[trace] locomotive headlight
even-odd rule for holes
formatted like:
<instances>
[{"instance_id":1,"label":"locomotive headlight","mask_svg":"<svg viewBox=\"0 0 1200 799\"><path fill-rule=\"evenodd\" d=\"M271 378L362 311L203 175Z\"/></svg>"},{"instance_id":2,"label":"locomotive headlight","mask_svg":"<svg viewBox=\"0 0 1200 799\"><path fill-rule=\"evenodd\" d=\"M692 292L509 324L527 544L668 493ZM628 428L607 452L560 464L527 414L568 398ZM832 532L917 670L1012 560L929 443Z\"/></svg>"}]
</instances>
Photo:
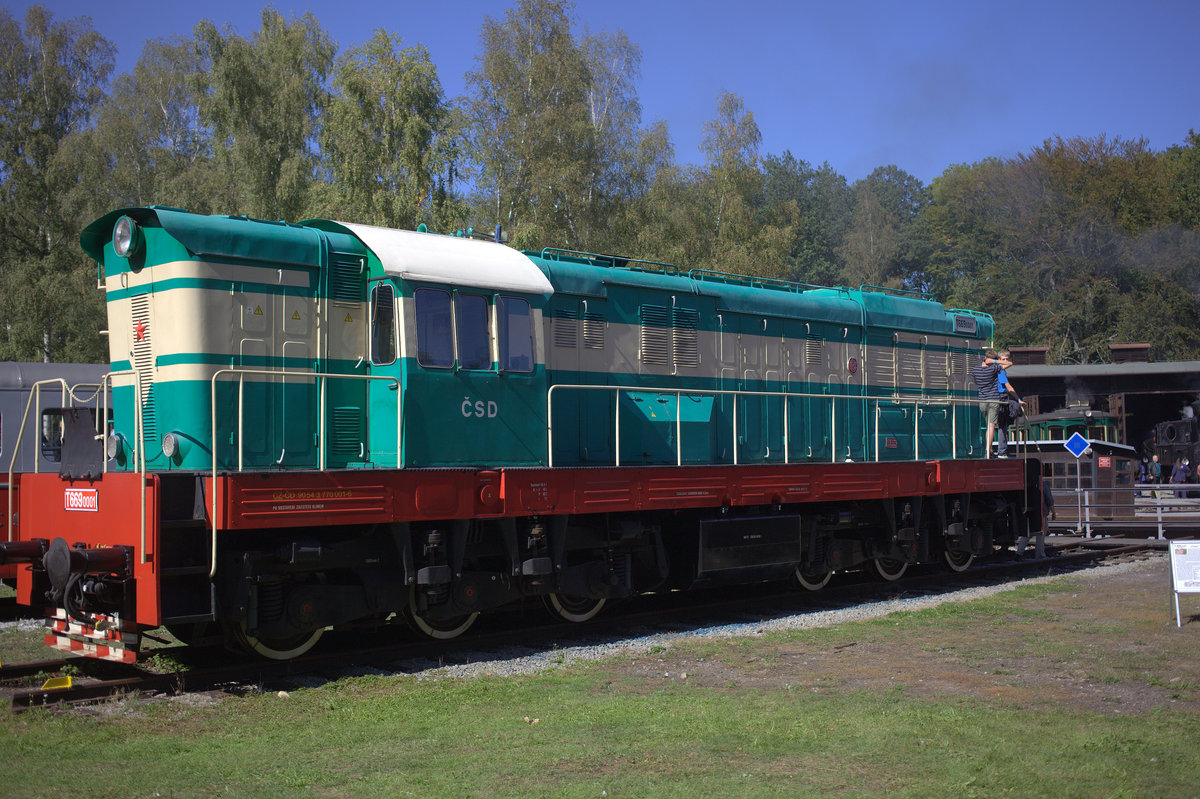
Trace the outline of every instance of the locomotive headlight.
<instances>
[{"instance_id":1,"label":"locomotive headlight","mask_svg":"<svg viewBox=\"0 0 1200 799\"><path fill-rule=\"evenodd\" d=\"M127 258L136 253L142 244L142 234L136 222L127 216L121 216L114 225L112 240L115 252L118 256Z\"/></svg>"},{"instance_id":2,"label":"locomotive headlight","mask_svg":"<svg viewBox=\"0 0 1200 799\"><path fill-rule=\"evenodd\" d=\"M171 431L164 435L162 439L162 449L163 453L168 459L177 461L183 457L187 452L189 448L189 439L184 435L176 431Z\"/></svg>"},{"instance_id":3,"label":"locomotive headlight","mask_svg":"<svg viewBox=\"0 0 1200 799\"><path fill-rule=\"evenodd\" d=\"M124 438L120 433L112 432L108 436L106 442L106 455L108 459L120 458L124 452Z\"/></svg>"}]
</instances>

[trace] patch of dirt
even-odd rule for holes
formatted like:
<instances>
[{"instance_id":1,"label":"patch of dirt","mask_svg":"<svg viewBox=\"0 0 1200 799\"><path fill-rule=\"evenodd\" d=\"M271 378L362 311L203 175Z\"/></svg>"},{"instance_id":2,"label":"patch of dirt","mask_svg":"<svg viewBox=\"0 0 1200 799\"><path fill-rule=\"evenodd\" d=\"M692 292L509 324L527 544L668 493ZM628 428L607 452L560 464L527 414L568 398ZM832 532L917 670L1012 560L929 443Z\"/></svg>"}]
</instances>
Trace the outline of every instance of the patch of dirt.
<instances>
[{"instance_id":1,"label":"patch of dirt","mask_svg":"<svg viewBox=\"0 0 1200 799\"><path fill-rule=\"evenodd\" d=\"M1013 708L1051 707L1117 715L1159 708L1200 711L1200 617L1188 618L1196 609L1196 597L1183 596L1184 627L1176 628L1167 557L1161 556L1122 568L1101 568L1060 578L1045 595L1029 599L1009 592L995 596L1003 605L1000 612L954 614L935 624L914 621L907 617L870 627L862 640L824 634L815 645L806 634L789 641L755 640L702 658L692 646L679 646L651 655L639 655L623 669L634 683L680 680L712 688L827 691L902 691L905 695L982 700Z\"/></svg>"}]
</instances>

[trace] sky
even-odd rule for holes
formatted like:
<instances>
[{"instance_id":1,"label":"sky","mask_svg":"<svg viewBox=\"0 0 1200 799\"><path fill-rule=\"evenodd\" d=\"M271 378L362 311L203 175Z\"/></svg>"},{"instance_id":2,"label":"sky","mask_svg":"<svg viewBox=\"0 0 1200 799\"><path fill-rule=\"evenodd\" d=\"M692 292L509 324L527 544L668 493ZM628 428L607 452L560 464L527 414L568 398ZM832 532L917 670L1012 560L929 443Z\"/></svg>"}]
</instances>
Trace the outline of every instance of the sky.
<instances>
[{"instance_id":1,"label":"sky","mask_svg":"<svg viewBox=\"0 0 1200 799\"><path fill-rule=\"evenodd\" d=\"M1003 0L823 0L576 0L577 33L624 31L642 50L641 78L637 86L645 123L667 122L678 163L703 163L700 145L722 90L741 96L762 132L761 155L790 153L814 165L826 163L853 183L880 166L895 165L927 183L952 165L1026 154L1054 136L1145 139L1156 152L1184 142L1190 130L1200 128L1200 5L1196 0ZM401 35L405 45L426 45L448 98L464 94L464 74L475 66L481 25L487 15L500 20L513 2L464 0L276 0L269 4L286 16L314 15L343 51L366 41L379 27ZM261 25L262 0L147 1L42 0L59 19L91 16L93 27L118 48L115 74L131 71L146 40L188 35L202 18L249 38ZM32 3L23 1L3 5L19 21Z\"/></svg>"}]
</instances>

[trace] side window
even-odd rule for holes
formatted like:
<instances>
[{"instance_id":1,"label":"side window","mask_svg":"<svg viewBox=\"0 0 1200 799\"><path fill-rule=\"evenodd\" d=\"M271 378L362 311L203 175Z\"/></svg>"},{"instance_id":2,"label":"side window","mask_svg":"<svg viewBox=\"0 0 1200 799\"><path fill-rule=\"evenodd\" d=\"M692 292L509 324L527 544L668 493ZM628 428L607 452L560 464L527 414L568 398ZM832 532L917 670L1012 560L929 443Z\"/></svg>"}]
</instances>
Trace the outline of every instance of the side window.
<instances>
[{"instance_id":1,"label":"side window","mask_svg":"<svg viewBox=\"0 0 1200 799\"><path fill-rule=\"evenodd\" d=\"M41 451L44 458L52 462L61 462L63 431L62 411L57 409L43 411L41 418Z\"/></svg>"},{"instance_id":2,"label":"side window","mask_svg":"<svg viewBox=\"0 0 1200 799\"><path fill-rule=\"evenodd\" d=\"M433 289L417 289L414 294L417 328L418 363L422 366L448 368L453 366L454 358L453 335L450 294L444 291Z\"/></svg>"},{"instance_id":3,"label":"side window","mask_svg":"<svg viewBox=\"0 0 1200 799\"><path fill-rule=\"evenodd\" d=\"M498 300L497 310L499 333L500 367L502 371L532 372L533 368L532 339L532 328L529 303L525 299L501 296Z\"/></svg>"},{"instance_id":4,"label":"side window","mask_svg":"<svg viewBox=\"0 0 1200 799\"><path fill-rule=\"evenodd\" d=\"M484 370L491 368L490 331L488 321L488 301L484 296L460 294L455 296L457 347L459 368L469 370Z\"/></svg>"},{"instance_id":5,"label":"side window","mask_svg":"<svg viewBox=\"0 0 1200 799\"><path fill-rule=\"evenodd\" d=\"M371 356L372 364L391 364L396 360L395 335L394 290L391 285L384 283L376 283L372 291Z\"/></svg>"}]
</instances>

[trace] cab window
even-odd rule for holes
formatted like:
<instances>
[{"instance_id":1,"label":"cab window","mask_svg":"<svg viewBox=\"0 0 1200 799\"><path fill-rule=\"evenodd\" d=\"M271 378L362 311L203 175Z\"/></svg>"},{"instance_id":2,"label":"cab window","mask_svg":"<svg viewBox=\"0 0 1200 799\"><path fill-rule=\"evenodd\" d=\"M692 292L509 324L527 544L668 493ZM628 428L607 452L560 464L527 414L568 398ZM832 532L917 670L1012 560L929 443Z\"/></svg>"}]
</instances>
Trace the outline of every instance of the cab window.
<instances>
[{"instance_id":1,"label":"cab window","mask_svg":"<svg viewBox=\"0 0 1200 799\"><path fill-rule=\"evenodd\" d=\"M60 462L61 458L63 438L63 424L62 411L58 409L44 410L41 417L41 451L42 457L51 462Z\"/></svg>"},{"instance_id":2,"label":"cab window","mask_svg":"<svg viewBox=\"0 0 1200 799\"><path fill-rule=\"evenodd\" d=\"M467 370L484 370L491 368L490 331L488 321L488 299L482 296L465 294L459 294L454 297L456 320L456 341L459 368Z\"/></svg>"},{"instance_id":3,"label":"cab window","mask_svg":"<svg viewBox=\"0 0 1200 799\"><path fill-rule=\"evenodd\" d=\"M451 312L451 299L448 292L434 289L417 289L414 294L417 328L418 363L422 366L448 368L453 366L453 332Z\"/></svg>"},{"instance_id":4,"label":"cab window","mask_svg":"<svg viewBox=\"0 0 1200 799\"><path fill-rule=\"evenodd\" d=\"M497 302L500 367L502 371L530 372L533 368L532 343L532 328L529 303L525 299L501 296Z\"/></svg>"}]
</instances>

